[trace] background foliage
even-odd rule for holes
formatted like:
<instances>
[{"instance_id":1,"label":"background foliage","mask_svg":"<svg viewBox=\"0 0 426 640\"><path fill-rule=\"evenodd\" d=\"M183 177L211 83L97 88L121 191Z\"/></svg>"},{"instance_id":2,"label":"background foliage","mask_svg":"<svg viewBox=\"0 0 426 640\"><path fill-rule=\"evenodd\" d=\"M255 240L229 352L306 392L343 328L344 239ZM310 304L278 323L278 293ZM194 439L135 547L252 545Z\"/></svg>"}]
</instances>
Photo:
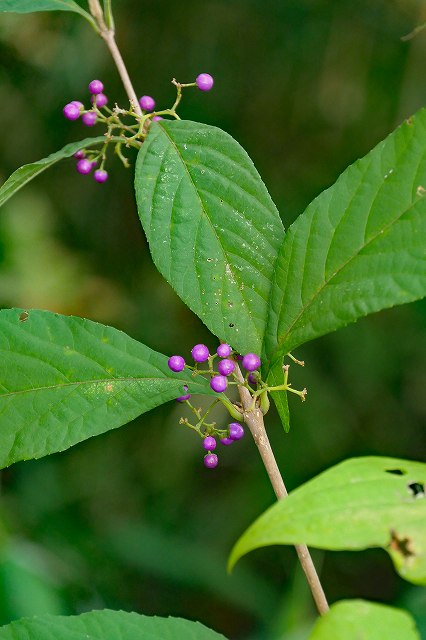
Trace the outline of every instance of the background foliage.
<instances>
[{"instance_id":1,"label":"background foliage","mask_svg":"<svg viewBox=\"0 0 426 640\"><path fill-rule=\"evenodd\" d=\"M96 607L132 609L146 614L196 616L205 624L233 638L302 638L315 613L291 549L262 549L242 560L231 578L225 574L226 556L239 534L274 498L250 439L223 455L215 474L204 470L198 439L178 427L179 407L169 403L121 429L40 461L16 465L3 472L0 520L0 624L31 613L77 613ZM187 92L180 115L224 128L248 150L288 226L317 193L334 182L338 174L426 102L423 79L426 35L404 43L399 39L426 18L423 0L318 2L268 2L268 11L261 0L171 3L161 0L153 4L124 0L117 5L118 40L139 94L149 93L166 106L173 100L172 76L185 83L204 70L216 77L216 88L208 95ZM215 345L197 318L188 311L152 265L137 216L132 189L132 175L115 162L110 180L103 188L77 174L70 159L50 169L4 206L0 216L0 306L36 307L110 323L162 353L185 352L197 341ZM287 437L274 414L268 420L271 439L290 490L337 461L359 454L417 458L425 448L424 422L425 350L423 337L426 309L423 302L380 313L295 352L308 363L303 371L293 367L294 385L309 388L307 403L291 402L292 429ZM89 25L74 15L60 12L25 16L3 15L0 22L0 103L2 107L1 182L19 165L39 159L88 133L84 125L66 122L61 107L71 99L85 99L88 81L101 77L112 101L125 102L125 95L102 42L96 39ZM329 599L360 597L408 607L415 614L420 629L426 635L425 590L408 585L394 573L390 559L382 550L317 554Z\"/></svg>"}]
</instances>

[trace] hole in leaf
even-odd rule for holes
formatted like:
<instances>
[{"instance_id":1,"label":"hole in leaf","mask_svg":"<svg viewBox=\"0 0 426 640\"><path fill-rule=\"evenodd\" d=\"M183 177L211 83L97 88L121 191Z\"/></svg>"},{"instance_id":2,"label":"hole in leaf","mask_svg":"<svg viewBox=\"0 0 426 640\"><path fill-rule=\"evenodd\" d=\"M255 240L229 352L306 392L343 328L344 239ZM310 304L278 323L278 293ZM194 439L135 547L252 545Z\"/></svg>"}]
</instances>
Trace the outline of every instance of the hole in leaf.
<instances>
[{"instance_id":1,"label":"hole in leaf","mask_svg":"<svg viewBox=\"0 0 426 640\"><path fill-rule=\"evenodd\" d=\"M406 474L406 471L399 469L386 469L388 470L384 470L388 473L400 476Z\"/></svg>"},{"instance_id":2,"label":"hole in leaf","mask_svg":"<svg viewBox=\"0 0 426 640\"><path fill-rule=\"evenodd\" d=\"M24 322L28 319L29 315L29 314L26 310L19 315L19 321Z\"/></svg>"},{"instance_id":3,"label":"hole in leaf","mask_svg":"<svg viewBox=\"0 0 426 640\"><path fill-rule=\"evenodd\" d=\"M411 539L407 537L403 538L398 536L397 532L395 530L391 530L390 533L391 535L390 548L399 553L405 558L411 557L415 555L414 551L410 548L412 543Z\"/></svg>"},{"instance_id":4,"label":"hole in leaf","mask_svg":"<svg viewBox=\"0 0 426 640\"><path fill-rule=\"evenodd\" d=\"M414 498L415 497L419 496L424 498L425 494L425 485L422 483L415 482L408 484L408 488L411 492Z\"/></svg>"},{"instance_id":5,"label":"hole in leaf","mask_svg":"<svg viewBox=\"0 0 426 640\"><path fill-rule=\"evenodd\" d=\"M234 323L229 323L229 327L232 328L235 326Z\"/></svg>"}]
</instances>

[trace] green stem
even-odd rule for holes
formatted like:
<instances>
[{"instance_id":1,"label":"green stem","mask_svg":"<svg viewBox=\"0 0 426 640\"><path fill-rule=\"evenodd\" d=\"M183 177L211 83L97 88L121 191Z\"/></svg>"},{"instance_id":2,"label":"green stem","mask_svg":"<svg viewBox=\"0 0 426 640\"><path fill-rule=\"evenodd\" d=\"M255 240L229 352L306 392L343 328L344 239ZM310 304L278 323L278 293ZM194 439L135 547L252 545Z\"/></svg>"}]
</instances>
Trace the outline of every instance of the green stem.
<instances>
[{"instance_id":1,"label":"green stem","mask_svg":"<svg viewBox=\"0 0 426 640\"><path fill-rule=\"evenodd\" d=\"M243 420L243 415L237 408L229 399L226 395L222 394L218 396L218 400L224 405L232 417L236 420Z\"/></svg>"},{"instance_id":2,"label":"green stem","mask_svg":"<svg viewBox=\"0 0 426 640\"><path fill-rule=\"evenodd\" d=\"M104 0L104 10L105 20L107 27L113 31L115 31L114 19L113 17L111 4L111 0Z\"/></svg>"},{"instance_id":3,"label":"green stem","mask_svg":"<svg viewBox=\"0 0 426 640\"><path fill-rule=\"evenodd\" d=\"M123 164L125 168L129 168L130 164L126 157L123 154L121 149L122 143L117 143L115 146L114 150L116 154L119 158Z\"/></svg>"},{"instance_id":4,"label":"green stem","mask_svg":"<svg viewBox=\"0 0 426 640\"><path fill-rule=\"evenodd\" d=\"M305 362L297 359L289 352L288 351L287 356L297 364L303 367L305 366Z\"/></svg>"},{"instance_id":5,"label":"green stem","mask_svg":"<svg viewBox=\"0 0 426 640\"><path fill-rule=\"evenodd\" d=\"M203 415L199 418L199 426L201 426L204 422L205 419L213 408L219 401L219 399L215 399L207 409Z\"/></svg>"},{"instance_id":6,"label":"green stem","mask_svg":"<svg viewBox=\"0 0 426 640\"><path fill-rule=\"evenodd\" d=\"M200 428L191 424L187 419L181 419L179 423L197 432L200 437L204 437L200 430Z\"/></svg>"}]
</instances>

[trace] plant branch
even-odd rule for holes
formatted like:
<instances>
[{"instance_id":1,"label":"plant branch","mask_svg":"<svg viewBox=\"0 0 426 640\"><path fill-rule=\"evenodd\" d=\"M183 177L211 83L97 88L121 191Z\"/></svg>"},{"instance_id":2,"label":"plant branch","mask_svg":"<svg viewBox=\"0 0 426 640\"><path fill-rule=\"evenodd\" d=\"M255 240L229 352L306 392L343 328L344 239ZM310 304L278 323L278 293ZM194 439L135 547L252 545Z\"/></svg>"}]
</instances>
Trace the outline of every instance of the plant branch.
<instances>
[{"instance_id":1,"label":"plant branch","mask_svg":"<svg viewBox=\"0 0 426 640\"><path fill-rule=\"evenodd\" d=\"M138 116L142 116L142 112L134 89L124 62L115 40L115 35L111 10L109 4L109 21L111 26L108 27L105 22L103 12L99 0L88 0L90 12L95 20L98 27L100 36L102 37L108 47L117 68L127 94L132 108Z\"/></svg>"},{"instance_id":2,"label":"plant branch","mask_svg":"<svg viewBox=\"0 0 426 640\"><path fill-rule=\"evenodd\" d=\"M279 500L287 497L288 493L279 469L265 429L262 411L257 407L252 408L253 401L250 392L243 386L239 384L238 388L243 409L244 415L244 419L251 432L258 449L276 496ZM325 614L329 608L320 580L312 560L308 547L305 545L295 545L296 551L310 588L314 600L318 610L321 615ZM244 383L244 379L239 368L237 366L236 374L239 381Z\"/></svg>"}]
</instances>

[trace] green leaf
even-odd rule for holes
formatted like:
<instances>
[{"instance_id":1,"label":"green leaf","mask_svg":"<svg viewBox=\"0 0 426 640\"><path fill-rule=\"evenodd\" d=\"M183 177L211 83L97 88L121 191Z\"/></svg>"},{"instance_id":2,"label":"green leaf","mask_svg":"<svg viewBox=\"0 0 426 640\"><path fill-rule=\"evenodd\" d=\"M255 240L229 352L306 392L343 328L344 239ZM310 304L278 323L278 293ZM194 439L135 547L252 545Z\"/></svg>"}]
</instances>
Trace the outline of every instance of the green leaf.
<instances>
[{"instance_id":1,"label":"green leaf","mask_svg":"<svg viewBox=\"0 0 426 640\"><path fill-rule=\"evenodd\" d=\"M94 138L87 138L78 142L68 144L57 152L52 154L45 158L33 163L25 165L17 169L3 184L0 189L0 206L2 205L20 189L35 177L60 160L73 156L77 151L100 144L105 142L105 136L101 136ZM111 140L122 141L119 137L115 137Z\"/></svg>"},{"instance_id":2,"label":"green leaf","mask_svg":"<svg viewBox=\"0 0 426 640\"><path fill-rule=\"evenodd\" d=\"M284 231L278 212L250 158L233 138L218 128L188 121L169 122L165 121L153 125L138 155L135 186L139 215L149 243L154 262L159 270L186 304L198 315L214 334L230 343L238 351L260 353L266 322L271 281L278 249L282 242Z\"/></svg>"},{"instance_id":3,"label":"green leaf","mask_svg":"<svg viewBox=\"0 0 426 640\"><path fill-rule=\"evenodd\" d=\"M426 584L426 501L425 497L426 475L426 464L412 461L380 457L362 457L348 460L329 469L294 491L288 497L275 504L256 520L237 542L232 551L229 562L231 568L241 556L256 548L277 544L305 544L324 549L339 550L352 550L373 547L382 547L390 554L397 570L403 578L418 584Z\"/></svg>"},{"instance_id":4,"label":"green leaf","mask_svg":"<svg viewBox=\"0 0 426 640\"><path fill-rule=\"evenodd\" d=\"M87 12L75 2L72 0L0 0L0 12L7 12L26 13L42 11L55 11L53 10L68 11L78 13L84 17L96 28L97 28L91 15Z\"/></svg>"},{"instance_id":5,"label":"green leaf","mask_svg":"<svg viewBox=\"0 0 426 640\"><path fill-rule=\"evenodd\" d=\"M0 628L0 640L88 640L153 640L225 640L224 636L209 629L200 623L172 617L167 618L153 617L120 611L102 610L82 614L78 616L63 616L43 615L32 618L24 618Z\"/></svg>"},{"instance_id":6,"label":"green leaf","mask_svg":"<svg viewBox=\"0 0 426 640\"><path fill-rule=\"evenodd\" d=\"M81 318L63 316L45 311L0 310L0 359L2 364L0 372L0 469L20 460L40 457L66 449L80 441L123 425L146 411L182 395L184 382L192 393L213 394L206 380L200 376L195 379L188 373L173 374L168 367L166 356L152 350L118 330Z\"/></svg>"},{"instance_id":7,"label":"green leaf","mask_svg":"<svg viewBox=\"0 0 426 640\"><path fill-rule=\"evenodd\" d=\"M299 345L344 326L372 312L421 298L426 294L426 262L425 258L426 208L426 110L423 109L407 121L366 156L348 168L332 187L315 199L289 229L279 254L272 288L270 313L265 339L265 352L272 363Z\"/></svg>"},{"instance_id":8,"label":"green leaf","mask_svg":"<svg viewBox=\"0 0 426 640\"><path fill-rule=\"evenodd\" d=\"M318 619L313 630L309 636L309 640L420 640L420 636L415 626L413 618L405 611L381 604L374 603L362 600L343 600L332 605L328 613Z\"/></svg>"}]
</instances>

